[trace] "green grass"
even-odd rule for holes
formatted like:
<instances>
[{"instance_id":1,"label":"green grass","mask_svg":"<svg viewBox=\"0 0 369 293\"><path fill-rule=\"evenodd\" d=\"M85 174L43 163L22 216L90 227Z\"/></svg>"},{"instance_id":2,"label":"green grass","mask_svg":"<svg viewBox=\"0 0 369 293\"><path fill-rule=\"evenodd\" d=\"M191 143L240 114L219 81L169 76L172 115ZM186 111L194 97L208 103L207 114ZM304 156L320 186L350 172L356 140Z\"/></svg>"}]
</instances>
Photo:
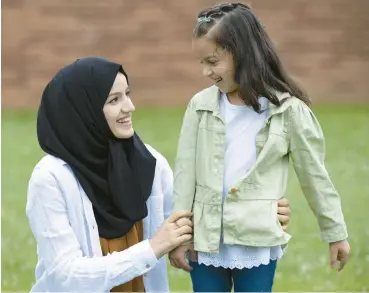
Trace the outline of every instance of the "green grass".
<instances>
[{"instance_id":1,"label":"green grass","mask_svg":"<svg viewBox=\"0 0 369 293\"><path fill-rule=\"evenodd\" d=\"M342 273L330 270L328 263L328 246L319 240L318 226L301 192L295 176L291 171L287 196L291 199L292 220L288 231L293 235L286 256L280 261L276 276L274 291L369 291L369 232L368 223L369 191L369 105L361 106L339 106L335 107L321 106L315 110L325 133L327 142L327 167L336 186L341 195L344 212L347 221L352 254L350 262ZM34 269L36 262L35 243L25 215L25 205L28 180L34 165L43 155L38 146L35 131L35 121L36 113L32 111L16 111L4 110L2 116L2 291L28 291L34 280ZM158 150L173 164L179 130L183 112L181 109L142 109L136 112L135 125L142 138ZM191 291L190 279L187 273L170 268L169 272L172 291Z\"/></svg>"}]
</instances>

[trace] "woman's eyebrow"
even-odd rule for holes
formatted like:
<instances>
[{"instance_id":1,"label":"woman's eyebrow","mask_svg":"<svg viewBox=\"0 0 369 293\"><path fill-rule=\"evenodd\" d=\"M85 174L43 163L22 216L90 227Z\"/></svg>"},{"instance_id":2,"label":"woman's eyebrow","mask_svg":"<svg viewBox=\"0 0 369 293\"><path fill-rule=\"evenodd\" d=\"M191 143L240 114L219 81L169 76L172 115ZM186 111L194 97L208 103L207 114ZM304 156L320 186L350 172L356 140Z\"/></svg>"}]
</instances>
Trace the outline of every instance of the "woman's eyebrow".
<instances>
[{"instance_id":1,"label":"woman's eyebrow","mask_svg":"<svg viewBox=\"0 0 369 293\"><path fill-rule=\"evenodd\" d=\"M117 95L121 95L121 92L113 92L109 94L108 97L110 96Z\"/></svg>"}]
</instances>

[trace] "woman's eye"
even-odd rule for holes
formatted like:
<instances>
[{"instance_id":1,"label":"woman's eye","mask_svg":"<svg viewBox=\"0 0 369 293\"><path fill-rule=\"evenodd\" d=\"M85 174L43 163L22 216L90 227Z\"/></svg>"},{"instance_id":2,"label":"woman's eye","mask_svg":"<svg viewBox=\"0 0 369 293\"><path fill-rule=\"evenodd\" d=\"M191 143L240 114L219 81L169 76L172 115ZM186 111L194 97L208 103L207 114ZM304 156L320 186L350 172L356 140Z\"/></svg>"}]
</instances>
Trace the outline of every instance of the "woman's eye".
<instances>
[{"instance_id":1,"label":"woman's eye","mask_svg":"<svg viewBox=\"0 0 369 293\"><path fill-rule=\"evenodd\" d=\"M114 99L113 97L112 101L111 99L109 103L116 103L118 99L116 96Z\"/></svg>"}]
</instances>

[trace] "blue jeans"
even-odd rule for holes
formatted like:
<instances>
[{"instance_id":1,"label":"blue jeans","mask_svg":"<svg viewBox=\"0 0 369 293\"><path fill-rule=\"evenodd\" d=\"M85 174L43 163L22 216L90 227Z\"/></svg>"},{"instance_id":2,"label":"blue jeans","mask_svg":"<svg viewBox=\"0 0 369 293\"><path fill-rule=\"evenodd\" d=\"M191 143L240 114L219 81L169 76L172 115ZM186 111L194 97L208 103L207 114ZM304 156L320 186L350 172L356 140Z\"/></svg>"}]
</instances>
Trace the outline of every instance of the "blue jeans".
<instances>
[{"instance_id":1,"label":"blue jeans","mask_svg":"<svg viewBox=\"0 0 369 293\"><path fill-rule=\"evenodd\" d=\"M231 292L232 287L234 284L234 292L272 292L273 284L277 261L275 260L266 265L262 265L248 269L228 269L220 267L208 266L194 262L189 263L193 269L190 273L194 292Z\"/></svg>"}]
</instances>

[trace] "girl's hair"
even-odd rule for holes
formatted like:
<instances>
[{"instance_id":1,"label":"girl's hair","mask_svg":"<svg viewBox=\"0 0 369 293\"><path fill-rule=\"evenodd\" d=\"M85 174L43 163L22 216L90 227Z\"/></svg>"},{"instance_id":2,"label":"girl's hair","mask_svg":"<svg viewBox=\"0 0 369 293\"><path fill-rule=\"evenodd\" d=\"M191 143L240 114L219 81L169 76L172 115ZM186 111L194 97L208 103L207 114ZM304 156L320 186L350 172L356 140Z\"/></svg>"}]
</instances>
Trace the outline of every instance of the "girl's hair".
<instances>
[{"instance_id":1,"label":"girl's hair","mask_svg":"<svg viewBox=\"0 0 369 293\"><path fill-rule=\"evenodd\" d=\"M274 91L287 92L303 101L309 106L311 103L308 97L291 78L284 69L271 41L263 26L251 10L249 6L241 3L228 3L215 6L201 11L198 15L197 24L193 32L193 38L200 38L204 36L209 36L217 44L232 54L235 66L235 80L239 87L240 96L246 104L252 106L255 111L260 112L260 105L258 101L258 96L265 96L272 103L278 106L281 104Z\"/></svg>"}]
</instances>

